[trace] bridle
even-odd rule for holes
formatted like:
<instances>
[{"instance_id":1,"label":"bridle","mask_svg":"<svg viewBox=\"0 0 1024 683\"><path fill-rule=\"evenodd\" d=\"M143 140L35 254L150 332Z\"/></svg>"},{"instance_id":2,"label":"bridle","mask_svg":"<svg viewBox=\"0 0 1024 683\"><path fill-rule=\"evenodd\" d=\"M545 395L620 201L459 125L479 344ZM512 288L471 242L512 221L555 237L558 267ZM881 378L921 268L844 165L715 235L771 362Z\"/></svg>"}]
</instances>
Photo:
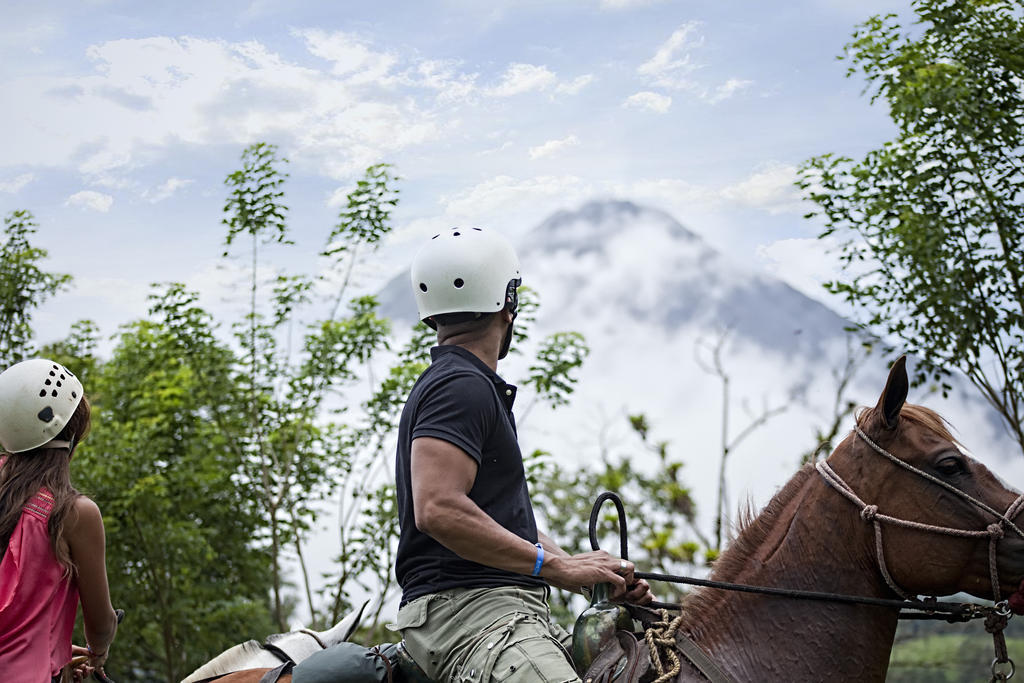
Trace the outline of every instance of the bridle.
<instances>
[{"instance_id":1,"label":"bridle","mask_svg":"<svg viewBox=\"0 0 1024 683\"><path fill-rule=\"evenodd\" d=\"M893 517L879 513L877 505L865 503L825 460L816 463L816 469L828 484L859 508L861 518L874 526L875 544L878 567L888 586L904 600L916 599L896 583L887 568L882 538L882 523L933 533L966 538L989 538L989 573L996 610L986 617L985 628L994 636L995 657L991 665L992 681L1007 681L1015 674L1015 667L1007 652L1003 631L1009 617L1009 609L1001 597L997 556L998 544L1008 528L1024 540L1024 532L1012 521L1024 508L1024 492L1011 502L1004 513L1000 513L990 506L948 483L898 458L872 440L857 424L854 432L876 452L900 467L937 485L997 519L983 530L968 530L922 523Z\"/></svg>"},{"instance_id":2,"label":"bridle","mask_svg":"<svg viewBox=\"0 0 1024 683\"><path fill-rule=\"evenodd\" d=\"M989 569L994 601L999 602L1001 598L997 561L998 542L1004 537L1006 526L1024 540L1024 532L1012 521L1024 508L1024 494L1019 495L1008 507L1005 513L1000 513L990 506L948 483L898 458L877 444L857 425L854 432L875 451L897 465L941 487L995 517L996 521L990 524L983 530L969 530L928 524L897 518L879 513L877 505L865 503L825 460L816 463L816 469L830 486L860 508L860 515L863 520L874 525L878 566L888 586L903 599L911 599L912 595L897 585L887 568L882 541L882 522L894 526L959 537L989 539Z\"/></svg>"}]
</instances>

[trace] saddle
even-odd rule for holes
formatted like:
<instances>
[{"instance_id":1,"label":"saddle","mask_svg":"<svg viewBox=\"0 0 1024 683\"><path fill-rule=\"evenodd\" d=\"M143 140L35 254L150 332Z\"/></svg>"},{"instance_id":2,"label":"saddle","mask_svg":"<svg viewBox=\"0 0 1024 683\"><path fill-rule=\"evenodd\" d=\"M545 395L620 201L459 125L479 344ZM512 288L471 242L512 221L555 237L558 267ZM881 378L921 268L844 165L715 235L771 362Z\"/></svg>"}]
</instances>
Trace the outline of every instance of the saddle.
<instances>
[{"instance_id":1,"label":"saddle","mask_svg":"<svg viewBox=\"0 0 1024 683\"><path fill-rule=\"evenodd\" d=\"M633 633L619 630L615 635L595 657L586 671L580 675L584 683L639 683L650 668L647 643L639 641Z\"/></svg>"}]
</instances>

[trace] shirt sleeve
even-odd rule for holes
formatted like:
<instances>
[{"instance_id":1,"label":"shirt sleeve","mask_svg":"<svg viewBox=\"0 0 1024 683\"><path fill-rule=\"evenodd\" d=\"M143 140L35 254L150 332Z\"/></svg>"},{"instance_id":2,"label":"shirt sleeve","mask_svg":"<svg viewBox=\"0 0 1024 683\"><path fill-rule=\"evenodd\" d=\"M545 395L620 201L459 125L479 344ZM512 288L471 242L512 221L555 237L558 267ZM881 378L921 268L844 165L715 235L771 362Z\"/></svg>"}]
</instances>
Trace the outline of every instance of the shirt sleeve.
<instances>
[{"instance_id":1,"label":"shirt sleeve","mask_svg":"<svg viewBox=\"0 0 1024 683\"><path fill-rule=\"evenodd\" d=\"M486 378L474 373L459 373L446 378L435 385L421 398L412 429L412 439L427 437L442 439L460 448L480 464L485 443L493 431L498 416L493 385Z\"/></svg>"}]
</instances>

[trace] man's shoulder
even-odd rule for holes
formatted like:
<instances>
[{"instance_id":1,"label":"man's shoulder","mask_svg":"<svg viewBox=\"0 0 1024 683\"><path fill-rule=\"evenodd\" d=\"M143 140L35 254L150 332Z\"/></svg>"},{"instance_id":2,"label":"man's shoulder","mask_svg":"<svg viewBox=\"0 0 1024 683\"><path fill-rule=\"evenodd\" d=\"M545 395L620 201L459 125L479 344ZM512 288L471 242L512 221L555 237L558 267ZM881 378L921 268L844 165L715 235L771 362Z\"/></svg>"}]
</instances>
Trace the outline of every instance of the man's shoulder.
<instances>
[{"instance_id":1,"label":"man's shoulder","mask_svg":"<svg viewBox=\"0 0 1024 683\"><path fill-rule=\"evenodd\" d=\"M431 385L451 381L458 381L463 380L471 382L483 381L489 385L493 383L486 373L469 360L457 352L449 352L434 358L432 362L420 376L417 384Z\"/></svg>"},{"instance_id":2,"label":"man's shoulder","mask_svg":"<svg viewBox=\"0 0 1024 683\"><path fill-rule=\"evenodd\" d=\"M449 362L435 363L425 370L417 381L413 392L414 396L422 396L444 390L475 393L481 392L494 393L493 382L482 372L468 363Z\"/></svg>"}]
</instances>

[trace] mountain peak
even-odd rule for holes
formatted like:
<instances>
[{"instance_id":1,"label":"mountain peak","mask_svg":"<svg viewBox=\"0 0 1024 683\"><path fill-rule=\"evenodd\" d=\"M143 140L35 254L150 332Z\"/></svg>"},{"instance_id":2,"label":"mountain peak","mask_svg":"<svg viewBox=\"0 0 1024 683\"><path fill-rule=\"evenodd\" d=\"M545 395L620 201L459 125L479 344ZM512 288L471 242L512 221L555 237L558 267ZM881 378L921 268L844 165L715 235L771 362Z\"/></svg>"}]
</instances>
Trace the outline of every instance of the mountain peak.
<instances>
[{"instance_id":1,"label":"mountain peak","mask_svg":"<svg viewBox=\"0 0 1024 683\"><path fill-rule=\"evenodd\" d=\"M570 249L577 255L599 250L625 228L640 223L655 224L664 229L675 239L698 242L700 238L682 225L666 212L654 208L641 206L627 200L591 200L576 210L559 210L527 234L521 253L528 254L534 251L544 251Z\"/></svg>"}]
</instances>

